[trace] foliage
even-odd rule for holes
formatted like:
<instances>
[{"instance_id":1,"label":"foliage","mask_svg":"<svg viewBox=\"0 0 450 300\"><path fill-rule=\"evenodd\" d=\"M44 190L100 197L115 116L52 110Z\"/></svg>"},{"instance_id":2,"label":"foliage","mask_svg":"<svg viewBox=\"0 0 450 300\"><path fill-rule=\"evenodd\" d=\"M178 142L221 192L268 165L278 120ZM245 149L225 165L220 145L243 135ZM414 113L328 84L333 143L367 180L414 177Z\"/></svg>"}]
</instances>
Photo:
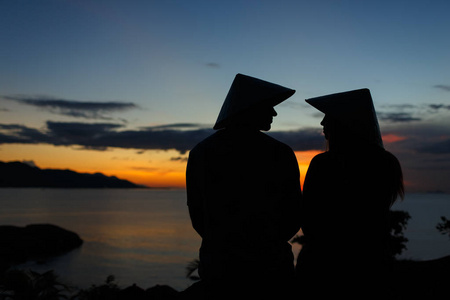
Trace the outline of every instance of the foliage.
<instances>
[{"instance_id":1,"label":"foliage","mask_svg":"<svg viewBox=\"0 0 450 300\"><path fill-rule=\"evenodd\" d=\"M389 251L388 256L391 258L395 258L396 255L400 255L403 251L407 249L406 244L408 241L408 239L404 237L403 230L406 229L408 222L411 217L408 212L402 211L390 211L389 222Z\"/></svg>"},{"instance_id":2,"label":"foliage","mask_svg":"<svg viewBox=\"0 0 450 300\"><path fill-rule=\"evenodd\" d=\"M193 274L198 268L200 263L199 259L195 259L189 263L186 267L186 277L190 279L195 281L200 280L200 277Z\"/></svg>"},{"instance_id":3,"label":"foliage","mask_svg":"<svg viewBox=\"0 0 450 300\"><path fill-rule=\"evenodd\" d=\"M109 275L105 281L105 283L99 286L93 285L89 288L85 290L81 290L74 296L70 298L73 300L113 300L118 299L118 294L120 290L119 286L115 282L115 278L113 275Z\"/></svg>"},{"instance_id":4,"label":"foliage","mask_svg":"<svg viewBox=\"0 0 450 300\"><path fill-rule=\"evenodd\" d=\"M449 239L450 237L450 220L445 217L446 216L441 216L441 218L442 222L437 224L436 227L437 230L443 235L449 235Z\"/></svg>"},{"instance_id":5,"label":"foliage","mask_svg":"<svg viewBox=\"0 0 450 300\"><path fill-rule=\"evenodd\" d=\"M42 274L29 270L11 270L3 273L0 283L0 300L52 300L67 299L67 296L62 293L68 292L70 288L58 281L58 279L53 270L51 270Z\"/></svg>"},{"instance_id":6,"label":"foliage","mask_svg":"<svg viewBox=\"0 0 450 300\"><path fill-rule=\"evenodd\" d=\"M408 221L411 217L408 212L402 211L390 211L389 218L389 250L388 257L393 258L397 255L400 255L403 251L407 249L406 244L408 240L403 234L403 230L406 229ZM291 243L298 243L302 245L304 244L305 240L304 236L298 235L291 240Z\"/></svg>"}]
</instances>

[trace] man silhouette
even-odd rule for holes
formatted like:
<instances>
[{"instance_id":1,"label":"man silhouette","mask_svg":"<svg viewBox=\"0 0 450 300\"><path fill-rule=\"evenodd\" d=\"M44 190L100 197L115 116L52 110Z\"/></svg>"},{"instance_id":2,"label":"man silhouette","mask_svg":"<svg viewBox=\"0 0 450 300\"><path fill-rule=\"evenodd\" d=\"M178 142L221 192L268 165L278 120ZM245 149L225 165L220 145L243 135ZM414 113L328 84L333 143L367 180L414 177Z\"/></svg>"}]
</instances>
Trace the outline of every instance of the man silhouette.
<instances>
[{"instance_id":1,"label":"man silhouette","mask_svg":"<svg viewBox=\"0 0 450 300\"><path fill-rule=\"evenodd\" d=\"M286 293L294 274L293 258L291 246L288 242L300 229L298 214L301 198L298 163L291 148L261 132L270 130L273 117L277 115L273 107L293 95L295 91L269 82L237 73L213 129L219 130L201 142L190 152L186 175L187 185L187 199L192 225L202 238L200 257L199 273L206 290L207 298L228 294L248 295L274 293Z\"/></svg>"}]
</instances>

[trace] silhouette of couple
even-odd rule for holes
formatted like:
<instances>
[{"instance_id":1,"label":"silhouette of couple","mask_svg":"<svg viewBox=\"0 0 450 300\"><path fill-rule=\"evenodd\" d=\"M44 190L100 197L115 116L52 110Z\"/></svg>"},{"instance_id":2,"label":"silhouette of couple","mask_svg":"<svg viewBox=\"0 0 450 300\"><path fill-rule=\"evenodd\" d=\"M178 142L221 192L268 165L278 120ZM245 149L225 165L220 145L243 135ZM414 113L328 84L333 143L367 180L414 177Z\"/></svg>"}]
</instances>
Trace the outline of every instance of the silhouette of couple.
<instances>
[{"instance_id":1,"label":"silhouette of couple","mask_svg":"<svg viewBox=\"0 0 450 300\"><path fill-rule=\"evenodd\" d=\"M200 298L216 299L240 296L258 298L301 296L317 299L327 296L366 299L386 294L388 275L386 257L389 209L398 196L403 197L402 171L398 160L384 149L374 108L369 90L363 89L305 100L325 114L322 124L327 142L327 151L314 157L307 172L302 195L298 164L292 148L260 132L270 130L272 121L277 114L273 107L295 94L295 90L245 75L237 74L226 97L214 128L216 132L198 144L190 153L186 174L187 188L187 202L193 227L202 238L199 269L202 289ZM295 267L290 241L302 228L304 242Z\"/></svg>"}]
</instances>

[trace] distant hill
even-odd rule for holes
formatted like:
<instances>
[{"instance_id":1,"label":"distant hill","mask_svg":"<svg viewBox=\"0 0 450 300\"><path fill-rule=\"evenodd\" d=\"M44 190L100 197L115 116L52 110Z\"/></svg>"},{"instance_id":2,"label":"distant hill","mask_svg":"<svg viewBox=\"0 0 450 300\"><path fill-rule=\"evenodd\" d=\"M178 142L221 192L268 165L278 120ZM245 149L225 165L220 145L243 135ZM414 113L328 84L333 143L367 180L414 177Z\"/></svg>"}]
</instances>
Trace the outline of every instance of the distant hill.
<instances>
[{"instance_id":1,"label":"distant hill","mask_svg":"<svg viewBox=\"0 0 450 300\"><path fill-rule=\"evenodd\" d=\"M141 188L145 186L135 184L127 180L120 179L114 176L107 176L101 173L90 174L86 173L80 173L70 170L48 169L41 169L37 167L33 167L27 164L19 162L0 162L0 187L36 187L59 188Z\"/></svg>"}]
</instances>

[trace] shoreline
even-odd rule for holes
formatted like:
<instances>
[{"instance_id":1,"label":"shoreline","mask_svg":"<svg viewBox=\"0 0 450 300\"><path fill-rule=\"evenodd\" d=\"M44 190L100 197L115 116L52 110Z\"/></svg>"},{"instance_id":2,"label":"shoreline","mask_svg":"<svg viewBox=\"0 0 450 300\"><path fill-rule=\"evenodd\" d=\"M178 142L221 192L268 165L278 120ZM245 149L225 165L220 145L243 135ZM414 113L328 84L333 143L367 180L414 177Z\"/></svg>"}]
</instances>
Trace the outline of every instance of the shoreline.
<instances>
[{"instance_id":1,"label":"shoreline","mask_svg":"<svg viewBox=\"0 0 450 300\"><path fill-rule=\"evenodd\" d=\"M393 299L414 299L423 297L425 299L441 299L448 294L448 282L450 282L450 255L436 259L423 261L405 260L395 260L393 266L392 271L389 275L391 285L389 286L390 296ZM190 288L199 281L193 281L185 290L178 290L166 284L159 284L146 288L141 287L135 284L125 287L121 287L116 283L114 276L107 276L105 283L92 283L91 287L84 289L71 287L71 292L78 296L82 295L86 296L90 293L95 294L108 292L116 298L113 299L153 299L153 297L159 297L156 299L178 299L187 293L192 292ZM2 278L8 277L8 272L27 274L31 274L37 278L42 278L50 273L54 273L52 270L43 274L36 273L31 271L10 269L2 274ZM63 278L58 276L61 274L54 274L58 278ZM301 286L297 287L301 292Z\"/></svg>"},{"instance_id":2,"label":"shoreline","mask_svg":"<svg viewBox=\"0 0 450 300\"><path fill-rule=\"evenodd\" d=\"M1 251L0 285L3 291L12 291L14 285L8 286L8 282L13 282L20 278L28 278L27 282L52 279L55 286L65 287L63 275L51 270L41 273L31 270L22 270L17 267L27 262L45 262L62 256L80 248L83 244L83 240L75 233L51 224L32 224L24 227L11 226L5 225L0 227L0 247ZM395 299L409 299L419 297L426 299L437 299L447 294L448 286L450 279L450 254L439 258L427 260L394 259L391 271L388 275L390 285L388 289ZM114 281L114 276L107 276L104 283L92 282L90 288L83 288L72 284L71 289L80 295L84 293L97 293L101 290L107 290L112 293L116 293L120 299L150 299L156 295L160 295L160 299L175 299L186 291L186 293L197 292L198 284L194 281L187 285L185 289L178 290L169 284L157 284L145 289L135 284L129 286L121 287ZM21 293L20 288L13 293Z\"/></svg>"}]
</instances>

